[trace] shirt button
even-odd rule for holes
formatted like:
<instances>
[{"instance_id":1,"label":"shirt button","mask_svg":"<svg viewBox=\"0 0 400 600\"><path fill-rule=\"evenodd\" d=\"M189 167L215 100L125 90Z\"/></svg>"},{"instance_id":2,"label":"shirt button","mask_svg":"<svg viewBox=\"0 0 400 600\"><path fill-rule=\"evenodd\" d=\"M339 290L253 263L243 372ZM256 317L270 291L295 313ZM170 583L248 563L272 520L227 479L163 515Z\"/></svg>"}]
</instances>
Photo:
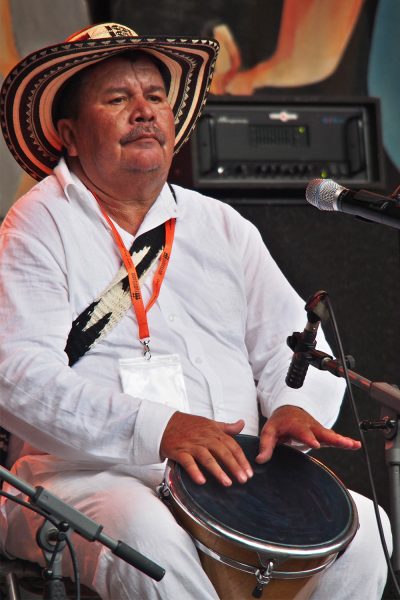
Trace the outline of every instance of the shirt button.
<instances>
[{"instance_id":1,"label":"shirt button","mask_svg":"<svg viewBox=\"0 0 400 600\"><path fill-rule=\"evenodd\" d=\"M169 319L172 323L174 321L175 317L175 315L171 314L169 315Z\"/></svg>"},{"instance_id":2,"label":"shirt button","mask_svg":"<svg viewBox=\"0 0 400 600\"><path fill-rule=\"evenodd\" d=\"M196 357L195 359L195 363L198 364L202 364L203 361L201 357Z\"/></svg>"}]
</instances>

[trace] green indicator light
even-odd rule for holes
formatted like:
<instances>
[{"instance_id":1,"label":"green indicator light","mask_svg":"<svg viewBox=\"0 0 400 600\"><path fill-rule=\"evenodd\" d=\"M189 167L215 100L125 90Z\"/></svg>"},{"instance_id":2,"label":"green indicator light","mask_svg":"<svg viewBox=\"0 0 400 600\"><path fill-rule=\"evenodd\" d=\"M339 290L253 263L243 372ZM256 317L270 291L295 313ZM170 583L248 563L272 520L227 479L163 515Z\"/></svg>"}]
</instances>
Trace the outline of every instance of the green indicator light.
<instances>
[{"instance_id":1,"label":"green indicator light","mask_svg":"<svg viewBox=\"0 0 400 600\"><path fill-rule=\"evenodd\" d=\"M302 126L298 128L298 132L301 134L305 133L305 128L306 127Z\"/></svg>"},{"instance_id":2,"label":"green indicator light","mask_svg":"<svg viewBox=\"0 0 400 600\"><path fill-rule=\"evenodd\" d=\"M326 178L328 177L328 173L326 169L323 169L320 174L321 176L321 178Z\"/></svg>"}]
</instances>

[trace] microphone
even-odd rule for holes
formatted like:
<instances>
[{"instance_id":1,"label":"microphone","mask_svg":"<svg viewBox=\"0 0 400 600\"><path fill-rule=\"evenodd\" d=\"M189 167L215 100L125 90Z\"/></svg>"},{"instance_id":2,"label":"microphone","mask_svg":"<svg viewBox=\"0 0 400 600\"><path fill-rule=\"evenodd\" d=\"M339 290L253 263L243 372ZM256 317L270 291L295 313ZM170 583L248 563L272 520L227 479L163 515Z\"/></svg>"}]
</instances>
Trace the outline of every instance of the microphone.
<instances>
[{"instance_id":1,"label":"microphone","mask_svg":"<svg viewBox=\"0 0 400 600\"><path fill-rule=\"evenodd\" d=\"M285 381L288 387L296 389L302 387L310 363L308 359L308 352L315 349L316 345L316 338L320 322L326 315L326 308L324 302L327 292L323 291L318 291L307 302L305 309L307 312L307 323L302 333L296 332L287 338L287 345L291 348L294 353L289 367Z\"/></svg>"},{"instance_id":2,"label":"microphone","mask_svg":"<svg viewBox=\"0 0 400 600\"><path fill-rule=\"evenodd\" d=\"M311 204L320 210L329 211L337 211L347 213L365 220L379 223L400 229L400 206L394 198L390 196L386 196L363 190L350 190L340 185L332 179L313 179L308 184L306 190L306 200Z\"/></svg>"}]
</instances>

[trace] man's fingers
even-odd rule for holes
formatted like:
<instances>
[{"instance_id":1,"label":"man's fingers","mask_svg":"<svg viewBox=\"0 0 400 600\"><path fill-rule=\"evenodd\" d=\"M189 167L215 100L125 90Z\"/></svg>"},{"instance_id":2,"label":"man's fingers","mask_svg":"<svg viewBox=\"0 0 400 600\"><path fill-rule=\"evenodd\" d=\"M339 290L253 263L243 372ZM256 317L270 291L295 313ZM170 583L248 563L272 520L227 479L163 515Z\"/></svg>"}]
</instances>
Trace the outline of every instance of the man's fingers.
<instances>
[{"instance_id":1,"label":"man's fingers","mask_svg":"<svg viewBox=\"0 0 400 600\"><path fill-rule=\"evenodd\" d=\"M193 458L190 454L181 452L177 457L176 460L185 470L189 475L194 482L200 485L204 484L206 481L206 479Z\"/></svg>"},{"instance_id":2,"label":"man's fingers","mask_svg":"<svg viewBox=\"0 0 400 600\"><path fill-rule=\"evenodd\" d=\"M319 439L319 436L315 434L311 428L306 428L300 429L294 431L290 437L289 435L285 441L289 441L294 440L310 448L315 449L319 449L321 446Z\"/></svg>"},{"instance_id":3,"label":"man's fingers","mask_svg":"<svg viewBox=\"0 0 400 600\"><path fill-rule=\"evenodd\" d=\"M234 423L230 423L218 422L222 430L226 435L223 440L224 444L220 446L216 446L213 452L217 458L235 477L239 482L244 483L253 476L253 470L241 447L232 436L238 434L243 428L245 424L244 420L239 420Z\"/></svg>"},{"instance_id":4,"label":"man's fingers","mask_svg":"<svg viewBox=\"0 0 400 600\"><path fill-rule=\"evenodd\" d=\"M268 420L261 433L260 438L260 451L256 458L256 463L266 463L271 457L276 445L287 442L293 439L304 444L309 447L316 449L320 448L320 444L309 423L304 421L304 411L298 412L299 408L294 410L290 406L290 412L295 415L295 419L282 418L283 409L279 410ZM319 424L310 417L317 426ZM297 418L300 413L301 419ZM289 410L285 410L286 415ZM325 429L321 425L320 429Z\"/></svg>"},{"instance_id":5,"label":"man's fingers","mask_svg":"<svg viewBox=\"0 0 400 600\"><path fill-rule=\"evenodd\" d=\"M231 452L232 459L226 451L222 456L221 454L221 460L226 464L230 465L231 470L238 468L246 475L244 480L242 476L238 479L242 482L253 476L253 472L252 468L241 447L235 439L228 437L226 443L226 447Z\"/></svg>"},{"instance_id":6,"label":"man's fingers","mask_svg":"<svg viewBox=\"0 0 400 600\"><path fill-rule=\"evenodd\" d=\"M277 444L293 441L298 442L309 448L318 449L322 446L331 446L344 449L357 450L361 447L360 442L348 437L342 436L330 429L325 428L313 418L302 410L296 407L282 407L273 414L264 427L260 437L260 451L255 460L259 463L264 463L270 459L274 449Z\"/></svg>"},{"instance_id":7,"label":"man's fingers","mask_svg":"<svg viewBox=\"0 0 400 600\"><path fill-rule=\"evenodd\" d=\"M253 474L250 464L246 458L242 449L233 436L239 433L244 428L244 421L240 420L234 423L217 422L206 418L177 412L170 418L163 435L160 446L160 452L161 456L175 460L185 469L194 481L201 484L205 482L205 469L220 481L225 486L232 484L232 477L241 483L245 483Z\"/></svg>"},{"instance_id":8,"label":"man's fingers","mask_svg":"<svg viewBox=\"0 0 400 600\"><path fill-rule=\"evenodd\" d=\"M219 464L231 474L241 483L245 483L253 474L251 466L240 447L235 440L227 438L226 444L216 445L211 452Z\"/></svg>"},{"instance_id":9,"label":"man's fingers","mask_svg":"<svg viewBox=\"0 0 400 600\"><path fill-rule=\"evenodd\" d=\"M203 448L199 454L196 457L197 462L204 466L210 474L216 478L222 485L227 486L232 485L232 480L227 474L215 456L208 450Z\"/></svg>"},{"instance_id":10,"label":"man's fingers","mask_svg":"<svg viewBox=\"0 0 400 600\"><path fill-rule=\"evenodd\" d=\"M227 475L211 452L205 448L200 448L194 457L187 453L178 454L177 461L187 472L194 481L199 484L204 484L206 479L198 466L199 463L202 466L222 484L226 487L232 485L232 479Z\"/></svg>"},{"instance_id":11,"label":"man's fingers","mask_svg":"<svg viewBox=\"0 0 400 600\"><path fill-rule=\"evenodd\" d=\"M320 443L320 445L327 446L332 446L345 449L356 450L361 447L361 443L358 441L348 437L338 434L332 430L321 427L322 428L315 431L315 435Z\"/></svg>"},{"instance_id":12,"label":"man's fingers","mask_svg":"<svg viewBox=\"0 0 400 600\"><path fill-rule=\"evenodd\" d=\"M259 453L254 460L258 463L264 463L268 461L271 457L276 445L278 441L278 435L272 427L270 429L266 429L261 433L260 440L260 444Z\"/></svg>"},{"instance_id":13,"label":"man's fingers","mask_svg":"<svg viewBox=\"0 0 400 600\"><path fill-rule=\"evenodd\" d=\"M198 446L192 453L194 460L220 481L223 485L227 486L232 484L232 476L241 483L245 483L253 474L251 467L244 454L242 449L233 438L226 437L221 441L207 448L203 446Z\"/></svg>"},{"instance_id":14,"label":"man's fingers","mask_svg":"<svg viewBox=\"0 0 400 600\"><path fill-rule=\"evenodd\" d=\"M239 433L243 428L245 424L244 420L240 419L239 420L233 423L229 423L218 421L216 422L220 425L222 430L228 435L235 435Z\"/></svg>"}]
</instances>

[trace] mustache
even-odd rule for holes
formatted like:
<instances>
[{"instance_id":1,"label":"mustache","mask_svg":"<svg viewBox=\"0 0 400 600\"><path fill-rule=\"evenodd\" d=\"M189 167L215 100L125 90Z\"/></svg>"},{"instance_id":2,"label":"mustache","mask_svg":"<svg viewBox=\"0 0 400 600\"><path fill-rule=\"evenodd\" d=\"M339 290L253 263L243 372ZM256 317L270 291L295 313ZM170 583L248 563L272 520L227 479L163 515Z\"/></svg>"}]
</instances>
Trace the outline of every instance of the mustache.
<instances>
[{"instance_id":1,"label":"mustache","mask_svg":"<svg viewBox=\"0 0 400 600\"><path fill-rule=\"evenodd\" d=\"M132 129L120 139L120 143L123 145L133 142L140 138L144 136L152 136L163 146L166 142L166 137L164 133L155 126L150 127L146 126L137 126Z\"/></svg>"}]
</instances>

